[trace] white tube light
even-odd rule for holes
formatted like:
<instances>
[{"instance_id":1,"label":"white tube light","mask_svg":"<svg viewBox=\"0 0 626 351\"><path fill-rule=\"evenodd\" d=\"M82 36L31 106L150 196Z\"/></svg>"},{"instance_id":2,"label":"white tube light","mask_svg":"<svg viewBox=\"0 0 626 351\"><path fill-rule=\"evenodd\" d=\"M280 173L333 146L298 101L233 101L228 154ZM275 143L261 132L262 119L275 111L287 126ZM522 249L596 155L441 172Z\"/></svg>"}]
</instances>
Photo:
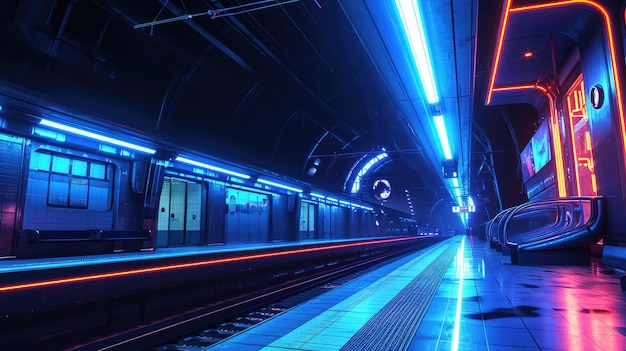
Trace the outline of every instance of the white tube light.
<instances>
[{"instance_id":1,"label":"white tube light","mask_svg":"<svg viewBox=\"0 0 626 351\"><path fill-rule=\"evenodd\" d=\"M251 176L245 174L233 171L219 167L200 162L190 159L183 157L177 156L175 160L181 162L200 167L215 171L226 174L234 176L245 179L249 179Z\"/></svg>"},{"instance_id":2,"label":"white tube light","mask_svg":"<svg viewBox=\"0 0 626 351\"><path fill-rule=\"evenodd\" d=\"M404 27L405 32L422 84L428 103L435 104L439 102L439 99L433 72L427 41L424 32L424 28L417 0L396 0L396 6Z\"/></svg>"},{"instance_id":3,"label":"white tube light","mask_svg":"<svg viewBox=\"0 0 626 351\"><path fill-rule=\"evenodd\" d=\"M94 133L83 130L62 124L44 119L41 119L40 124L46 126L65 131L97 140L120 146L139 151L150 154L154 154L156 150L133 144L123 141Z\"/></svg>"},{"instance_id":4,"label":"white tube light","mask_svg":"<svg viewBox=\"0 0 626 351\"><path fill-rule=\"evenodd\" d=\"M324 199L325 197L324 195L316 193L311 192L310 195L317 198Z\"/></svg>"},{"instance_id":5,"label":"white tube light","mask_svg":"<svg viewBox=\"0 0 626 351\"><path fill-rule=\"evenodd\" d=\"M443 116L442 115L438 115L433 117L439 138L446 160L452 160L452 155L448 137Z\"/></svg>"},{"instance_id":6,"label":"white tube light","mask_svg":"<svg viewBox=\"0 0 626 351\"><path fill-rule=\"evenodd\" d=\"M260 179L257 179L258 182L269 185L278 187L283 189L292 191L300 193L304 191L303 190L297 188L267 180L259 178Z\"/></svg>"}]
</instances>

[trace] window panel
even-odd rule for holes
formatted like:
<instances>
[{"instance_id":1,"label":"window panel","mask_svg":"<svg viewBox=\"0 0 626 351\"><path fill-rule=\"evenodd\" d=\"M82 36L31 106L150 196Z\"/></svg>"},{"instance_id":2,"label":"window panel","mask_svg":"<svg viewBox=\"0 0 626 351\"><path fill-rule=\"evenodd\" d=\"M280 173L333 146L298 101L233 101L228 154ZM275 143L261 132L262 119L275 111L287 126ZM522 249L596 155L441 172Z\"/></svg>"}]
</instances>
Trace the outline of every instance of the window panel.
<instances>
[{"instance_id":1,"label":"window panel","mask_svg":"<svg viewBox=\"0 0 626 351\"><path fill-rule=\"evenodd\" d=\"M64 175L51 174L50 179L48 193L48 205L53 206L68 206L69 190L69 177Z\"/></svg>"},{"instance_id":2,"label":"window panel","mask_svg":"<svg viewBox=\"0 0 626 351\"><path fill-rule=\"evenodd\" d=\"M77 176L86 177L87 175L87 167L88 163L86 161L73 159L72 162L71 174Z\"/></svg>"},{"instance_id":3,"label":"window panel","mask_svg":"<svg viewBox=\"0 0 626 351\"><path fill-rule=\"evenodd\" d=\"M47 201L48 206L55 206L103 211L110 211L112 202L112 185L110 173L113 169L108 164L95 162L87 160L56 155L45 152L35 151L31 159L31 169L41 171L42 179L48 178ZM44 176L45 172L49 175Z\"/></svg>"},{"instance_id":4,"label":"window panel","mask_svg":"<svg viewBox=\"0 0 626 351\"><path fill-rule=\"evenodd\" d=\"M63 157L57 156L53 156L52 163L52 172L64 174L69 174L70 164L70 159Z\"/></svg>"},{"instance_id":5,"label":"window panel","mask_svg":"<svg viewBox=\"0 0 626 351\"><path fill-rule=\"evenodd\" d=\"M33 170L37 170L49 172L50 170L51 159L51 155L46 153L36 152L35 152L31 160L31 169Z\"/></svg>"},{"instance_id":6,"label":"window panel","mask_svg":"<svg viewBox=\"0 0 626 351\"><path fill-rule=\"evenodd\" d=\"M70 190L69 205L70 207L87 208L88 190L89 188L87 179L73 178L70 183Z\"/></svg>"},{"instance_id":7,"label":"window panel","mask_svg":"<svg viewBox=\"0 0 626 351\"><path fill-rule=\"evenodd\" d=\"M107 168L105 164L91 163L90 166L90 178L95 179L105 180L109 178L107 178L106 170Z\"/></svg>"}]
</instances>

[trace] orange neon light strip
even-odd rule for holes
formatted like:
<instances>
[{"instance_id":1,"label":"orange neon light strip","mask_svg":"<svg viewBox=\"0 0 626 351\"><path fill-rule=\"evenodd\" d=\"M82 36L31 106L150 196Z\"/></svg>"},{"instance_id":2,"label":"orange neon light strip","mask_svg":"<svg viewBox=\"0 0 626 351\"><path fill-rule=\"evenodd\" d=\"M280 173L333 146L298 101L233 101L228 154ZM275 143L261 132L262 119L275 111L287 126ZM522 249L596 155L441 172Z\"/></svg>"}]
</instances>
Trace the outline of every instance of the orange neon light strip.
<instances>
[{"instance_id":1,"label":"orange neon light strip","mask_svg":"<svg viewBox=\"0 0 626 351\"><path fill-rule=\"evenodd\" d=\"M593 192L597 194L597 184L595 172L591 174L592 188Z\"/></svg>"},{"instance_id":2,"label":"orange neon light strip","mask_svg":"<svg viewBox=\"0 0 626 351\"><path fill-rule=\"evenodd\" d=\"M501 19L500 30L496 52L496 53L492 67L493 67L489 83L487 96L486 101L486 105L489 105L491 102L493 92L501 55L504 39L508 25L508 21L511 4L513 0L507 0L503 14Z\"/></svg>"},{"instance_id":3,"label":"orange neon light strip","mask_svg":"<svg viewBox=\"0 0 626 351\"><path fill-rule=\"evenodd\" d=\"M615 89L618 108L618 112L620 119L620 131L622 139L622 146L623 150L622 155L624 159L624 164L626 167L626 125L623 102L622 100L621 83L620 75L617 64L617 57L612 23L609 15L605 8L593 1L589 0L569 0L565 1L560 1L549 3L525 6L510 9L510 13L550 8L562 6L577 5L587 5L597 10L604 17L610 52L611 60L610 64L613 71L613 75L615 82ZM501 43L499 42L497 51L501 50ZM490 95L488 95L489 100L490 102ZM502 33L504 30L500 29Z\"/></svg>"},{"instance_id":4,"label":"orange neon light strip","mask_svg":"<svg viewBox=\"0 0 626 351\"><path fill-rule=\"evenodd\" d=\"M230 262L243 261L261 258L273 257L303 253L323 251L332 249L364 246L376 243L387 243L405 241L418 239L421 237L405 237L401 238L368 241L356 243L340 244L327 246L268 253L209 260L180 264L160 266L148 268L121 271L58 279L13 285L4 286L0 286L0 292L19 290L31 288L43 287L71 283L82 282L103 279L135 275L147 273L167 271L178 269L197 267Z\"/></svg>"},{"instance_id":5,"label":"orange neon light strip","mask_svg":"<svg viewBox=\"0 0 626 351\"><path fill-rule=\"evenodd\" d=\"M552 141L555 158L557 186L559 197L567 197L567 188L565 182L565 176L563 164L563 152L561 144L560 132L558 126L558 114L554 100L545 87L541 86L528 84L528 85L509 86L493 88L492 92L498 92L531 89L537 89L544 93L548 98L550 105L550 125L552 132Z\"/></svg>"},{"instance_id":6,"label":"orange neon light strip","mask_svg":"<svg viewBox=\"0 0 626 351\"><path fill-rule=\"evenodd\" d=\"M569 96L566 96L567 104L567 113L569 121L570 126L569 130L570 134L571 148L575 166L574 169L575 176L574 177L576 193L579 197L581 194L581 187L580 176L578 168L579 159L575 143L575 135L574 130L573 111L579 108L577 100L578 100L578 95L575 90L574 93ZM582 79L582 76L579 76L573 86L576 87L580 79ZM571 97L575 98L574 99L574 106L572 106Z\"/></svg>"},{"instance_id":7,"label":"orange neon light strip","mask_svg":"<svg viewBox=\"0 0 626 351\"><path fill-rule=\"evenodd\" d=\"M559 197L567 197L567 188L565 182L564 162L563 155L559 125L558 120L558 113L557 108L555 102L553 98L550 94L545 94L548 98L550 103L551 115L551 120L553 144L553 148L555 155L555 164L556 168L557 180L558 193Z\"/></svg>"},{"instance_id":8,"label":"orange neon light strip","mask_svg":"<svg viewBox=\"0 0 626 351\"><path fill-rule=\"evenodd\" d=\"M525 85L505 86L501 87L493 88L493 92L513 91L517 90L532 89L537 89L541 91L546 95L548 91L545 87L537 85L527 84L529 85Z\"/></svg>"}]
</instances>

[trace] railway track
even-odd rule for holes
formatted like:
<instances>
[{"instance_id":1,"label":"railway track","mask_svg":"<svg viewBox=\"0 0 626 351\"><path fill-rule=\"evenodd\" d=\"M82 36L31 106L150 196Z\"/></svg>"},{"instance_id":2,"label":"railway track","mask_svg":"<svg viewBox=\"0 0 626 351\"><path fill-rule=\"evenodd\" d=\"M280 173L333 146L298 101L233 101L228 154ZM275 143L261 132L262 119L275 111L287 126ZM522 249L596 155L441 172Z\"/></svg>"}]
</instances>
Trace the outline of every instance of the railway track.
<instances>
[{"instance_id":1,"label":"railway track","mask_svg":"<svg viewBox=\"0 0 626 351\"><path fill-rule=\"evenodd\" d=\"M155 315L148 315L135 320L121 321L98 328L65 335L37 344L41 349L84 350L160 350L196 350L210 345L287 309L296 301L325 291L340 284L342 278L366 269L375 265L415 250L420 247L410 246L404 249L373 255L365 254L360 257L351 257L317 266L303 268L287 275L280 271L275 274L275 281L265 286L252 288L241 292L234 296L222 296L219 300ZM428 246L432 242L419 245Z\"/></svg>"}]
</instances>

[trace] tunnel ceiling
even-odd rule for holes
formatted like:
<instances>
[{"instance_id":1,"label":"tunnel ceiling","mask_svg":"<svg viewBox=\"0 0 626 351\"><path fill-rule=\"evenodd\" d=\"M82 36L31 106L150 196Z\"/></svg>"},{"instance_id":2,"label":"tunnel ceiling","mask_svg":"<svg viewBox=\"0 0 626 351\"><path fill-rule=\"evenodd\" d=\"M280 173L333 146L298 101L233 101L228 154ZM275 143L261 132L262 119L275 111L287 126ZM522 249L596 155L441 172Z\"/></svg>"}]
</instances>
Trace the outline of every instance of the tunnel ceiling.
<instances>
[{"instance_id":1,"label":"tunnel ceiling","mask_svg":"<svg viewBox=\"0 0 626 351\"><path fill-rule=\"evenodd\" d=\"M407 93L406 78L398 68L398 59L384 43L395 32L381 21L388 14L376 12L382 2L365 0L343 1L313 0L288 1L92 0L25 1L2 1L2 43L0 75L5 91L25 90L33 100L65 106L68 114L91 121L105 121L129 127L138 133L171 141L175 145L289 176L332 191L342 191L346 175L360 156L386 149L393 161L372 172L398 179L401 187L425 194L426 208L446 194L441 169L434 158L433 125L425 121L434 112L422 100ZM451 112L451 138L458 149L457 160L469 184L474 65L476 0L455 0L427 4L427 20L432 27L436 72L441 75L442 108ZM320 159L319 170L313 177L306 172L315 158ZM238 14L215 18L207 13L230 9ZM484 20L498 23L500 12L493 9ZM253 10L251 3L264 3L263 8Z\"/></svg>"}]
</instances>

